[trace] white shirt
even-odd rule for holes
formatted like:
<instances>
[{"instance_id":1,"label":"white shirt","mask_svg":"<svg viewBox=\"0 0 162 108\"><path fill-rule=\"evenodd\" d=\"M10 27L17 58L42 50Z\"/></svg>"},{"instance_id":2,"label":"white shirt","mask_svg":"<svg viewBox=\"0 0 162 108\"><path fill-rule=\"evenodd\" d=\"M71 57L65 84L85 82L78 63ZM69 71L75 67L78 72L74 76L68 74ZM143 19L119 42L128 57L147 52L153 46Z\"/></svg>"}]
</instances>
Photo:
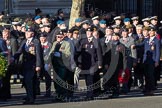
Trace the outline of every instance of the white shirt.
<instances>
[{"instance_id":1,"label":"white shirt","mask_svg":"<svg viewBox=\"0 0 162 108\"><path fill-rule=\"evenodd\" d=\"M110 35L108 36L106 36L105 43L107 43L111 40L112 36Z\"/></svg>"},{"instance_id":2,"label":"white shirt","mask_svg":"<svg viewBox=\"0 0 162 108\"><path fill-rule=\"evenodd\" d=\"M41 43L42 47L44 45L45 46L49 43L47 42L43 43Z\"/></svg>"},{"instance_id":3,"label":"white shirt","mask_svg":"<svg viewBox=\"0 0 162 108\"><path fill-rule=\"evenodd\" d=\"M155 37L155 36L151 37L150 36L149 43L150 44L152 42Z\"/></svg>"},{"instance_id":4,"label":"white shirt","mask_svg":"<svg viewBox=\"0 0 162 108\"><path fill-rule=\"evenodd\" d=\"M27 39L26 44L27 47L31 42L33 38L32 36L31 38Z\"/></svg>"}]
</instances>

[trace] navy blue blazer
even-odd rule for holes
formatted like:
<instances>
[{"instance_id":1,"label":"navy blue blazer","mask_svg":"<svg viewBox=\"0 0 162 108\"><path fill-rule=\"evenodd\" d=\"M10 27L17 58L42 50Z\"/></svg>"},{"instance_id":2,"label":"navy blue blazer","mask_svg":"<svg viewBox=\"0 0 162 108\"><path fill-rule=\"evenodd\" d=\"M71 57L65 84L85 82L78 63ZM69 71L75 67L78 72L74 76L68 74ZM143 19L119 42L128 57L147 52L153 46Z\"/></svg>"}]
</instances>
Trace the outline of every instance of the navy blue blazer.
<instances>
[{"instance_id":1,"label":"navy blue blazer","mask_svg":"<svg viewBox=\"0 0 162 108\"><path fill-rule=\"evenodd\" d=\"M28 46L30 47L26 49L26 41L28 40L24 40L21 45L20 47L14 56L15 59L18 59L21 54L23 54L23 58L22 63L23 61L22 66L23 64L23 69L33 69L35 67L42 67L43 63L43 53L41 45L39 40L37 39L32 38L34 39L31 41L32 45L30 46ZM34 47L34 52L33 52L29 50L31 47Z\"/></svg>"},{"instance_id":2,"label":"navy blue blazer","mask_svg":"<svg viewBox=\"0 0 162 108\"><path fill-rule=\"evenodd\" d=\"M150 44L149 41L150 38L146 38L141 44L136 45L136 47L143 46L144 46L144 50L143 61L145 63L153 63L161 61L160 60L160 40L155 37L154 38Z\"/></svg>"}]
</instances>

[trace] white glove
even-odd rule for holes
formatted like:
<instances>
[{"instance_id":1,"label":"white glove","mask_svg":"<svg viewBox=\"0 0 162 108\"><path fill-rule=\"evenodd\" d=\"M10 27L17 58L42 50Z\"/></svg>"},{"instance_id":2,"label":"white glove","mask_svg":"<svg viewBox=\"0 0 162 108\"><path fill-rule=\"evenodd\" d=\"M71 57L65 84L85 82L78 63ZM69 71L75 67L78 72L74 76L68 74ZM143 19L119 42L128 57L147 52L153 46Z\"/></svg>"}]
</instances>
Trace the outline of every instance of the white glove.
<instances>
[{"instance_id":1,"label":"white glove","mask_svg":"<svg viewBox=\"0 0 162 108\"><path fill-rule=\"evenodd\" d=\"M57 57L61 57L61 56L60 52L54 52L54 56Z\"/></svg>"}]
</instances>

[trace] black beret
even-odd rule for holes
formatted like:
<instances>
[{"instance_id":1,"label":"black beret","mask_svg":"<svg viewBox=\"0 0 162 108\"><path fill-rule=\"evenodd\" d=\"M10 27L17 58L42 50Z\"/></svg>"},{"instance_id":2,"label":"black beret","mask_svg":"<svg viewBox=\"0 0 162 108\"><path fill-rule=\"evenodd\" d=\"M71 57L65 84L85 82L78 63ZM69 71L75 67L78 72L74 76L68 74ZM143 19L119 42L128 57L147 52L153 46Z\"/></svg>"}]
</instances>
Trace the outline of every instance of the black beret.
<instances>
[{"instance_id":1,"label":"black beret","mask_svg":"<svg viewBox=\"0 0 162 108\"><path fill-rule=\"evenodd\" d=\"M123 28L122 31L123 32L127 32L130 31L126 28Z\"/></svg>"},{"instance_id":2,"label":"black beret","mask_svg":"<svg viewBox=\"0 0 162 108\"><path fill-rule=\"evenodd\" d=\"M40 34L40 37L47 37L47 33L45 32L44 32Z\"/></svg>"},{"instance_id":3,"label":"black beret","mask_svg":"<svg viewBox=\"0 0 162 108\"><path fill-rule=\"evenodd\" d=\"M93 29L92 26L91 28L90 26L87 30L87 31L91 31L92 33Z\"/></svg>"},{"instance_id":4,"label":"black beret","mask_svg":"<svg viewBox=\"0 0 162 108\"><path fill-rule=\"evenodd\" d=\"M62 31L59 31L56 35L56 36L59 35L64 35Z\"/></svg>"}]
</instances>

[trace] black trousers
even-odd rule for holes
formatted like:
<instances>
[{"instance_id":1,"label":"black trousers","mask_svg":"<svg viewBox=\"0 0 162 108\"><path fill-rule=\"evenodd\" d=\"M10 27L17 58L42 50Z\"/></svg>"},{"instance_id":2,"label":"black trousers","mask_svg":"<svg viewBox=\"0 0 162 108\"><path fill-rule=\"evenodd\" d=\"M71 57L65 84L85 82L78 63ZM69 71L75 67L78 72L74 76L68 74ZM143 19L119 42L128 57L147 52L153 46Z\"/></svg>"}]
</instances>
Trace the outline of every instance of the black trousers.
<instances>
[{"instance_id":1,"label":"black trousers","mask_svg":"<svg viewBox=\"0 0 162 108\"><path fill-rule=\"evenodd\" d=\"M144 82L143 75L144 77L144 70L143 63L137 63L137 65L134 69L134 81L133 85L135 86L139 86L138 83L138 79L139 81L139 82L141 85L142 86Z\"/></svg>"},{"instance_id":2,"label":"black trousers","mask_svg":"<svg viewBox=\"0 0 162 108\"><path fill-rule=\"evenodd\" d=\"M93 84L98 83L100 84L97 85L101 85L101 84L100 80L101 82L100 72L102 71L99 69L98 68L97 72L94 73L93 82L95 83ZM98 87L92 91L94 92L92 93L96 94L101 93L101 86Z\"/></svg>"},{"instance_id":3,"label":"black trousers","mask_svg":"<svg viewBox=\"0 0 162 108\"><path fill-rule=\"evenodd\" d=\"M66 77L65 81L67 82L67 87L66 96L68 97L72 97L74 92L74 72L71 71L67 69L66 70L67 74L66 72Z\"/></svg>"},{"instance_id":4,"label":"black trousers","mask_svg":"<svg viewBox=\"0 0 162 108\"><path fill-rule=\"evenodd\" d=\"M87 97L93 97L93 88L92 87L93 83L93 79L94 75L88 74L85 75L85 80L87 88Z\"/></svg>"},{"instance_id":5,"label":"black trousers","mask_svg":"<svg viewBox=\"0 0 162 108\"><path fill-rule=\"evenodd\" d=\"M154 78L155 72L155 65L153 64L148 64L144 63L144 71L145 81L146 85L145 83L145 88L146 92L149 92L155 89L155 76Z\"/></svg>"},{"instance_id":6,"label":"black trousers","mask_svg":"<svg viewBox=\"0 0 162 108\"><path fill-rule=\"evenodd\" d=\"M51 73L46 71L44 71L45 80L46 88L46 95L51 95Z\"/></svg>"},{"instance_id":7,"label":"black trousers","mask_svg":"<svg viewBox=\"0 0 162 108\"><path fill-rule=\"evenodd\" d=\"M162 61L160 61L159 64L159 66L155 67L155 75L154 73L155 77L155 86L157 86L157 81L160 81L161 69L161 63Z\"/></svg>"},{"instance_id":8,"label":"black trousers","mask_svg":"<svg viewBox=\"0 0 162 108\"><path fill-rule=\"evenodd\" d=\"M11 89L10 84L11 72L12 71L8 70L7 69L6 76L2 78L2 87L0 89L0 99L10 99L11 97Z\"/></svg>"},{"instance_id":9,"label":"black trousers","mask_svg":"<svg viewBox=\"0 0 162 108\"><path fill-rule=\"evenodd\" d=\"M24 80L24 85L26 90L27 96L27 101L34 101L34 100L36 97L37 83L37 76L35 71L31 69L32 70L26 70L23 72Z\"/></svg>"}]
</instances>

